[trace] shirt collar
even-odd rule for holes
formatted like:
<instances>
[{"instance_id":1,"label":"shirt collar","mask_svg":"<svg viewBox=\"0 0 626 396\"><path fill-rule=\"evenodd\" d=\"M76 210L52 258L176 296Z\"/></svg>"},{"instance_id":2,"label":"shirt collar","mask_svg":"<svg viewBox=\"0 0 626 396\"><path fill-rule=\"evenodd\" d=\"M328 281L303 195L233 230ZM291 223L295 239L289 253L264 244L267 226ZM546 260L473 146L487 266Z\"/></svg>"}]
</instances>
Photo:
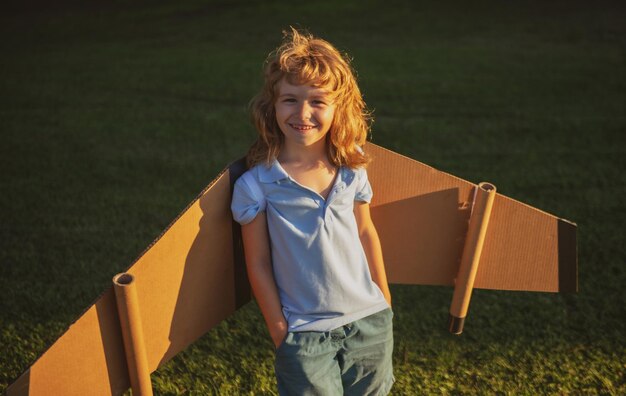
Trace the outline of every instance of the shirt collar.
<instances>
[{"instance_id":1,"label":"shirt collar","mask_svg":"<svg viewBox=\"0 0 626 396\"><path fill-rule=\"evenodd\" d=\"M340 173L341 181L343 184L342 188L353 183L356 173L357 172L353 169L345 166L341 166L343 167L340 167Z\"/></svg>"},{"instance_id":2,"label":"shirt collar","mask_svg":"<svg viewBox=\"0 0 626 396\"><path fill-rule=\"evenodd\" d=\"M259 168L259 178L260 182L267 183L272 183L280 180L289 178L289 176L285 170L283 169L278 160L274 159L270 166L262 165Z\"/></svg>"}]
</instances>

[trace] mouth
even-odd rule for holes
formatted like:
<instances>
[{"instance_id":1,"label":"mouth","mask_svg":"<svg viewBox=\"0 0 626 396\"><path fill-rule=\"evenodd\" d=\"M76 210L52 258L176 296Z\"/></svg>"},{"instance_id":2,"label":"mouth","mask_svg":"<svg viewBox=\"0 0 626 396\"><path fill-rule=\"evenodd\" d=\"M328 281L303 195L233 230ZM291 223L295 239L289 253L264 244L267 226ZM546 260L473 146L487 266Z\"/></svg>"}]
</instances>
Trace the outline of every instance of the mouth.
<instances>
[{"instance_id":1,"label":"mouth","mask_svg":"<svg viewBox=\"0 0 626 396\"><path fill-rule=\"evenodd\" d=\"M299 131L304 132L315 128L315 125L296 124L290 123L289 122L289 126Z\"/></svg>"}]
</instances>

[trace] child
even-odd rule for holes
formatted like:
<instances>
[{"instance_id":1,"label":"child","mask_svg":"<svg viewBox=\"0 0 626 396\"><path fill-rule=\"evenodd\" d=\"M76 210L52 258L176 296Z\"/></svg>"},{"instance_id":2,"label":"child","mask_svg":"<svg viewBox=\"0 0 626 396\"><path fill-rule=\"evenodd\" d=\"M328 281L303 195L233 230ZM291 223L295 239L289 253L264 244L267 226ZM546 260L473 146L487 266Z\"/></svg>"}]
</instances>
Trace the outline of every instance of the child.
<instances>
[{"instance_id":1,"label":"child","mask_svg":"<svg viewBox=\"0 0 626 396\"><path fill-rule=\"evenodd\" d=\"M235 184L231 209L236 221L242 224L242 235L249 279L276 349L275 369L280 395L387 395L394 381L391 362L393 343L391 301L378 237L370 216L369 203L373 194L364 168L369 158L359 147L365 143L369 117L348 61L328 42L299 32L292 28L281 46L266 61L264 87L251 103L252 117L260 136L247 155L249 169Z\"/></svg>"}]
</instances>

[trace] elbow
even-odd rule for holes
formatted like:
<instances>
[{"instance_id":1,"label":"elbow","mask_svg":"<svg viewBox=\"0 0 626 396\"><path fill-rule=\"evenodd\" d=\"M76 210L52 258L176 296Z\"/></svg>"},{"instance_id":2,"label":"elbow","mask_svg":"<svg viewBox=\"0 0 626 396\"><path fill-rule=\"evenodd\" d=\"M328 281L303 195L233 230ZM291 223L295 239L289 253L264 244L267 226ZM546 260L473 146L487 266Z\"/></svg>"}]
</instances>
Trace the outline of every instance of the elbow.
<instances>
[{"instance_id":1,"label":"elbow","mask_svg":"<svg viewBox=\"0 0 626 396\"><path fill-rule=\"evenodd\" d=\"M368 240L370 236L370 233L366 230L359 230L359 231L358 235L360 240L363 241Z\"/></svg>"},{"instance_id":2,"label":"elbow","mask_svg":"<svg viewBox=\"0 0 626 396\"><path fill-rule=\"evenodd\" d=\"M361 242L364 246L366 245L370 245L370 244L378 239L377 236L376 230L370 227L368 227L361 230L359 230L359 238Z\"/></svg>"},{"instance_id":3,"label":"elbow","mask_svg":"<svg viewBox=\"0 0 626 396\"><path fill-rule=\"evenodd\" d=\"M246 260L246 266L249 273L257 273L272 272L272 265L271 260L257 259L255 260Z\"/></svg>"},{"instance_id":4,"label":"elbow","mask_svg":"<svg viewBox=\"0 0 626 396\"><path fill-rule=\"evenodd\" d=\"M365 224L360 227L359 226L358 233L360 238L369 238L376 237L377 233L373 223L370 222L369 224Z\"/></svg>"}]
</instances>

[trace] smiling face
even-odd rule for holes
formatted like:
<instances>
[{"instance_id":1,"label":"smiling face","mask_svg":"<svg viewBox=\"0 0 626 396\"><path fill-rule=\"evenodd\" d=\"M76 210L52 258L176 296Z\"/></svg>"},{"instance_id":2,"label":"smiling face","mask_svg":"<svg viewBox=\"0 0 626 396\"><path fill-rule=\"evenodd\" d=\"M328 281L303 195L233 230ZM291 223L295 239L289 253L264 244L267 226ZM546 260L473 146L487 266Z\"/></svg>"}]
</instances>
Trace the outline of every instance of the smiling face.
<instances>
[{"instance_id":1,"label":"smiling face","mask_svg":"<svg viewBox=\"0 0 626 396\"><path fill-rule=\"evenodd\" d=\"M286 145L309 146L319 143L323 144L324 138L330 129L334 117L335 107L328 92L322 88L305 85L292 85L284 78L278 82L277 99L275 105L276 120L280 129L284 135Z\"/></svg>"}]
</instances>

